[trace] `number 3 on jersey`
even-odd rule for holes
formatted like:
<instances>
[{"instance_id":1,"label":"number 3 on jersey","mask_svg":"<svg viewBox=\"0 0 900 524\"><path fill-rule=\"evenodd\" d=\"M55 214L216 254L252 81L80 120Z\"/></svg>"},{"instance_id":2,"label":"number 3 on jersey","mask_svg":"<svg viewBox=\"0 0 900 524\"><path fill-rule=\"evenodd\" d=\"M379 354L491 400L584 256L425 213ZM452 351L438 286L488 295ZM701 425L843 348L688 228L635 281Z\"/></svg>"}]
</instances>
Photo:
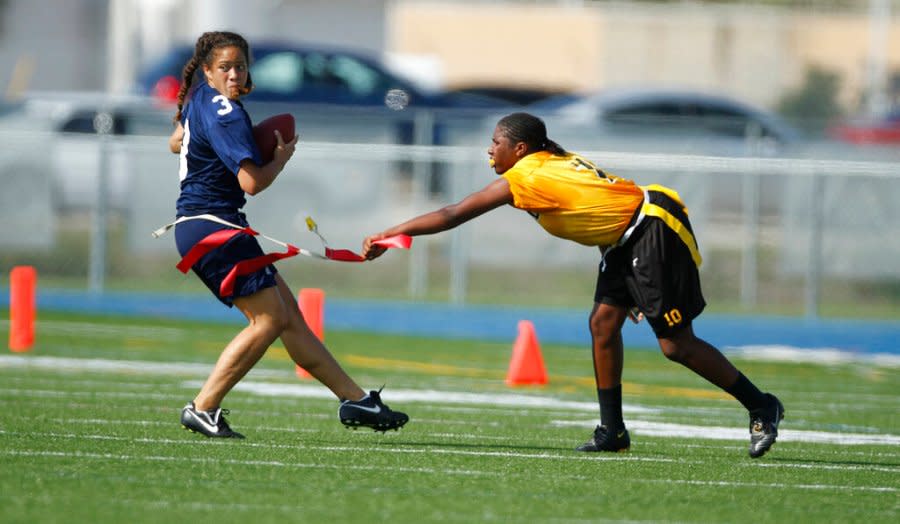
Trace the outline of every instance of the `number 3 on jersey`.
<instances>
[{"instance_id":1,"label":"number 3 on jersey","mask_svg":"<svg viewBox=\"0 0 900 524\"><path fill-rule=\"evenodd\" d=\"M222 95L218 95L212 98L212 102L218 102L223 107L219 109L218 108L217 113L221 116L229 114L233 110L233 106L228 98Z\"/></svg>"},{"instance_id":2,"label":"number 3 on jersey","mask_svg":"<svg viewBox=\"0 0 900 524\"><path fill-rule=\"evenodd\" d=\"M672 327L678 324L680 324L683 319L681 314L679 310L675 308L664 314L663 316L669 327Z\"/></svg>"}]
</instances>

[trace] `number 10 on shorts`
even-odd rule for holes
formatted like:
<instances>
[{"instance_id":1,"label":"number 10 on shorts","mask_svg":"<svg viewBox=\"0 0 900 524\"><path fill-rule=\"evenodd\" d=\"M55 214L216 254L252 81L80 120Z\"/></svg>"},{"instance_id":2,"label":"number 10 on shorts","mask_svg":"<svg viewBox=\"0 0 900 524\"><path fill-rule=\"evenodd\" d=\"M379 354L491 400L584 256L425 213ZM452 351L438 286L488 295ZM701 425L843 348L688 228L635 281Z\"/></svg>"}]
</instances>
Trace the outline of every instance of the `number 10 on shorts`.
<instances>
[{"instance_id":1,"label":"number 10 on shorts","mask_svg":"<svg viewBox=\"0 0 900 524\"><path fill-rule=\"evenodd\" d=\"M682 316L680 312L676 307L668 312L663 315L663 316L669 327L672 327L682 322Z\"/></svg>"}]
</instances>

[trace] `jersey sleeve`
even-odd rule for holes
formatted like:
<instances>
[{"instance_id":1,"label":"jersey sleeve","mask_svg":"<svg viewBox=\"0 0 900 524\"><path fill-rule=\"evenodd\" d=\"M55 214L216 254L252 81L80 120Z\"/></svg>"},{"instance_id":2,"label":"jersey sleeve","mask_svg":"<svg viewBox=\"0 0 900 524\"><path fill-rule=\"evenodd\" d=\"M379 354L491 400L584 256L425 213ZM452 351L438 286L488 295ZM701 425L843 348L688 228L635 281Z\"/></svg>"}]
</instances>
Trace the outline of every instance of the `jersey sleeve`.
<instances>
[{"instance_id":1,"label":"jersey sleeve","mask_svg":"<svg viewBox=\"0 0 900 524\"><path fill-rule=\"evenodd\" d=\"M253 137L251 122L241 105L221 95L216 95L205 107L208 124L208 136L210 144L227 169L233 173L238 173L241 161L249 159L260 166L261 162L260 154Z\"/></svg>"},{"instance_id":2,"label":"jersey sleeve","mask_svg":"<svg viewBox=\"0 0 900 524\"><path fill-rule=\"evenodd\" d=\"M528 211L541 212L552 210L558 208L558 202L551 194L544 190L543 184L534 180L535 175L534 170L518 166L514 166L502 175L508 181L513 198L514 207Z\"/></svg>"}]
</instances>

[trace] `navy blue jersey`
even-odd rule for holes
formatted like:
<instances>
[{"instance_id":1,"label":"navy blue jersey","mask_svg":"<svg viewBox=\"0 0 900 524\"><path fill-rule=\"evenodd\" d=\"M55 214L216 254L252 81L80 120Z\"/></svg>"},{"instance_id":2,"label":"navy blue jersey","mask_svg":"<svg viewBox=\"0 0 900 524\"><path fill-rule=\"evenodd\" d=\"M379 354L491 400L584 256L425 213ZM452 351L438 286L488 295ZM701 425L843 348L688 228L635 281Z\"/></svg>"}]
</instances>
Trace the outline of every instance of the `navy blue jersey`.
<instances>
[{"instance_id":1,"label":"navy blue jersey","mask_svg":"<svg viewBox=\"0 0 900 524\"><path fill-rule=\"evenodd\" d=\"M244 206L246 199L237 179L240 163L248 158L258 165L262 163L260 153L253 137L251 120L239 101L229 99L207 84L203 82L193 93L183 113L184 137L182 141L179 175L181 183L181 193L176 204L178 216L207 213L234 213Z\"/></svg>"}]
</instances>

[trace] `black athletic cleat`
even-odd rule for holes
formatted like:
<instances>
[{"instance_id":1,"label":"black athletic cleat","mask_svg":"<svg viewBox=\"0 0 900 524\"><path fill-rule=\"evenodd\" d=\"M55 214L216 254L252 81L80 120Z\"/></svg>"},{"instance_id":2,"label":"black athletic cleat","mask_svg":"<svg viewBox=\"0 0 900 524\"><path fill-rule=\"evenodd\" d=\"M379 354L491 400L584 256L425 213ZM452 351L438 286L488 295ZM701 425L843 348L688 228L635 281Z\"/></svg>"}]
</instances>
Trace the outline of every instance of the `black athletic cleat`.
<instances>
[{"instance_id":1,"label":"black athletic cleat","mask_svg":"<svg viewBox=\"0 0 900 524\"><path fill-rule=\"evenodd\" d=\"M372 391L362 399L358 401L343 400L339 409L340 422L347 427L355 429L360 426L369 427L376 431L397 430L408 422L408 416L404 413L392 410L380 400L380 391Z\"/></svg>"},{"instance_id":2,"label":"black athletic cleat","mask_svg":"<svg viewBox=\"0 0 900 524\"><path fill-rule=\"evenodd\" d=\"M607 427L598 425L595 429L592 437L593 438L575 449L578 451L593 452L627 452L630 447L630 437L628 431L624 427L615 432L609 431Z\"/></svg>"},{"instance_id":3,"label":"black athletic cleat","mask_svg":"<svg viewBox=\"0 0 900 524\"><path fill-rule=\"evenodd\" d=\"M230 412L219 408L208 411L202 411L196 409L192 401L183 408L181 416L181 423L184 428L193 432L202 434L208 437L223 438L231 438L244 439L243 435L232 430L223 415Z\"/></svg>"},{"instance_id":4,"label":"black athletic cleat","mask_svg":"<svg viewBox=\"0 0 900 524\"><path fill-rule=\"evenodd\" d=\"M773 394L765 393L769 400L769 406L750 412L750 439L749 454L751 458L758 458L764 455L771 447L775 443L778 433L777 429L779 424L784 417L784 409L782 404Z\"/></svg>"}]
</instances>

